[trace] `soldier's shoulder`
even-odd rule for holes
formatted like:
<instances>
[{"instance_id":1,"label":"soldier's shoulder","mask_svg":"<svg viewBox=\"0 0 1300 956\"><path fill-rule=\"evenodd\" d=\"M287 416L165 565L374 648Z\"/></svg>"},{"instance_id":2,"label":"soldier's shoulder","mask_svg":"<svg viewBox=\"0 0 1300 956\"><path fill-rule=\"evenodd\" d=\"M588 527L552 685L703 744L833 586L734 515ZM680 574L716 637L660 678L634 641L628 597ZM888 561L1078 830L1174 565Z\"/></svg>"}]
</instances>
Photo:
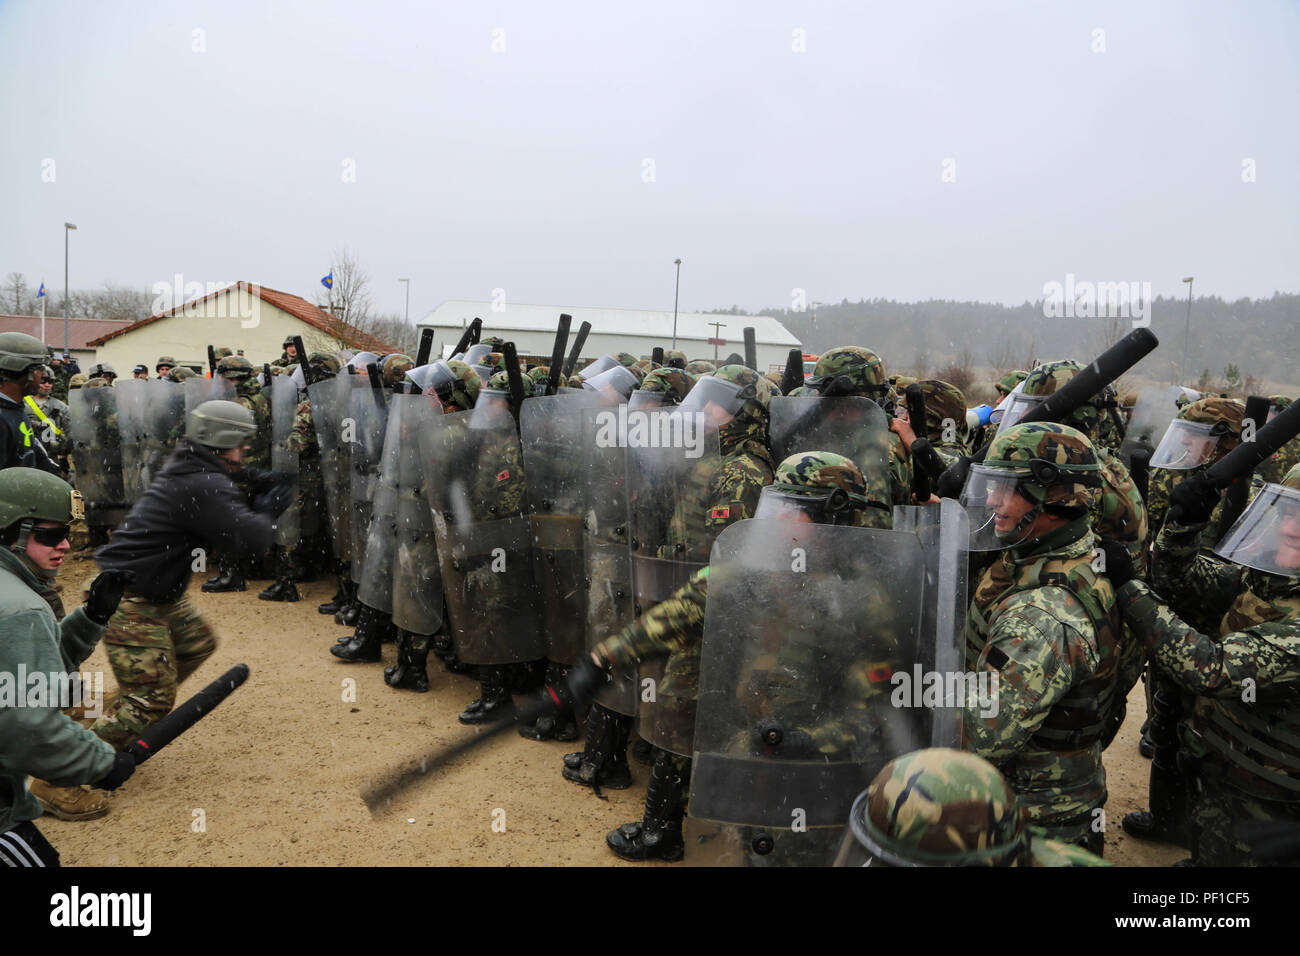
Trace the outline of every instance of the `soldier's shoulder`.
<instances>
[{"instance_id":1,"label":"soldier's shoulder","mask_svg":"<svg viewBox=\"0 0 1300 956\"><path fill-rule=\"evenodd\" d=\"M739 484L752 484L765 485L771 483L773 475L770 465L759 456L748 453L743 453L725 459L715 476L714 483L720 487Z\"/></svg>"},{"instance_id":2,"label":"soldier's shoulder","mask_svg":"<svg viewBox=\"0 0 1300 956\"><path fill-rule=\"evenodd\" d=\"M1090 619L1082 603L1069 589L1055 585L1045 585L1036 588L1015 592L999 602L997 615L992 627L995 633L1011 631L1026 633L1036 632L1044 638L1054 641L1069 639L1069 631L1091 634L1092 630Z\"/></svg>"}]
</instances>

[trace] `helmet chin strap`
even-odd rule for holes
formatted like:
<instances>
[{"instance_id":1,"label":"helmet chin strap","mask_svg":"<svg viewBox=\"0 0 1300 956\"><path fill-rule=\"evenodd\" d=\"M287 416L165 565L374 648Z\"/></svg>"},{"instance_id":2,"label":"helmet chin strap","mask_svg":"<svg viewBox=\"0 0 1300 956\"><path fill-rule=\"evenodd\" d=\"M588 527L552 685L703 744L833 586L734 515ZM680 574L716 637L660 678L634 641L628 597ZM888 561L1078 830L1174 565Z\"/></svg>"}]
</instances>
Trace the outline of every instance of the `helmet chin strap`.
<instances>
[{"instance_id":1,"label":"helmet chin strap","mask_svg":"<svg viewBox=\"0 0 1300 956\"><path fill-rule=\"evenodd\" d=\"M997 535L1000 539L1012 545L1017 544L1022 540L1024 534L1044 511L1044 504L1034 504L1022 517L1011 530L1004 535Z\"/></svg>"}]
</instances>

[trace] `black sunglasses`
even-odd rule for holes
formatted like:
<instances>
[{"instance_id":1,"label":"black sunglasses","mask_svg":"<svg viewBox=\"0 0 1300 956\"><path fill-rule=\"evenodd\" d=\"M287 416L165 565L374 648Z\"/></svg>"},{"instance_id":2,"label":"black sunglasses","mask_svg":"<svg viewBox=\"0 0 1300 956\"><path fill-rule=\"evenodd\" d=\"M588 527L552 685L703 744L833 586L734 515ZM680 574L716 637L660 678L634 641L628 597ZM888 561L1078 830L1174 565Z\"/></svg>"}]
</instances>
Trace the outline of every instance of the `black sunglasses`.
<instances>
[{"instance_id":1,"label":"black sunglasses","mask_svg":"<svg viewBox=\"0 0 1300 956\"><path fill-rule=\"evenodd\" d=\"M54 527L33 527L30 533L30 537L40 544L49 547L56 547L69 537L70 526L65 524Z\"/></svg>"}]
</instances>

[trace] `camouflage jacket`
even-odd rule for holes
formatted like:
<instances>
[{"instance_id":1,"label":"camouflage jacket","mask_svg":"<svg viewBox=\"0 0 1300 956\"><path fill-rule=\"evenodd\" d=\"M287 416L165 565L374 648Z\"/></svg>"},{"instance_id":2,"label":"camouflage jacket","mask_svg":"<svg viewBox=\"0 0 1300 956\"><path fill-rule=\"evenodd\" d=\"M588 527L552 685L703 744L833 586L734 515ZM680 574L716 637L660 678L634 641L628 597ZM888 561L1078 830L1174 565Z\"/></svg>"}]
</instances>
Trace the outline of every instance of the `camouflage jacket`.
<instances>
[{"instance_id":1,"label":"camouflage jacket","mask_svg":"<svg viewBox=\"0 0 1300 956\"><path fill-rule=\"evenodd\" d=\"M967 700L965 720L967 748L997 765L1028 808L1031 823L1053 829L1053 835L1070 843L1088 833L1090 813L1105 802L1106 784L1095 712L1114 692L1118 667L1120 620L1109 581L1090 572L1096 540L1082 519L1030 544L1024 551L1008 550L981 577L972 598L967 636L967 668L973 672L997 674L996 713L991 713L986 701ZM1067 575L1091 582L1089 587L1065 587ZM1082 600L1092 600L1101 614L1099 625Z\"/></svg>"},{"instance_id":2,"label":"camouflage jacket","mask_svg":"<svg viewBox=\"0 0 1300 956\"><path fill-rule=\"evenodd\" d=\"M24 398L24 408L28 422L52 458L60 458L68 454L71 448L70 431L70 410L68 405L58 399L51 397L42 402L38 399L33 399L46 420L42 419L32 408L30 403Z\"/></svg>"},{"instance_id":3,"label":"camouflage jacket","mask_svg":"<svg viewBox=\"0 0 1300 956\"><path fill-rule=\"evenodd\" d=\"M271 437L269 401L266 394L254 380L237 384L235 401L252 412L257 430L250 441L250 449L245 458L246 466L270 468L270 447Z\"/></svg>"},{"instance_id":4,"label":"camouflage jacket","mask_svg":"<svg viewBox=\"0 0 1300 956\"><path fill-rule=\"evenodd\" d=\"M1179 686L1197 698L1183 737L1184 748L1194 757L1206 759L1203 771L1222 777L1233 787L1264 799L1300 802L1300 748L1285 728L1300 725L1300 578L1282 578L1221 561L1198 547L1203 526L1166 523L1157 540L1152 588L1139 581L1128 582L1119 593L1125 618L1142 637L1156 666ZM1158 594L1196 610L1196 624L1182 620Z\"/></svg>"},{"instance_id":5,"label":"camouflage jacket","mask_svg":"<svg viewBox=\"0 0 1300 956\"><path fill-rule=\"evenodd\" d=\"M286 441L286 446L289 451L297 453L300 459L309 458L319 458L320 448L315 431L310 400L306 398L297 405L293 427Z\"/></svg>"}]
</instances>

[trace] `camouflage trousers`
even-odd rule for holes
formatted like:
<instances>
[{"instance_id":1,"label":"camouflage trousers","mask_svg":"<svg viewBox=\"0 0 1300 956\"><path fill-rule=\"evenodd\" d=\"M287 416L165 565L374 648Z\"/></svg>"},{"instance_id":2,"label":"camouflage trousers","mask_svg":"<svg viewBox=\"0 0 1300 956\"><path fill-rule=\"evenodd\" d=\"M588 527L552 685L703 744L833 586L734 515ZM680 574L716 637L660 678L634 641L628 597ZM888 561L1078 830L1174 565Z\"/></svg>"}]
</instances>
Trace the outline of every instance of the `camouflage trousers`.
<instances>
[{"instance_id":1,"label":"camouflage trousers","mask_svg":"<svg viewBox=\"0 0 1300 956\"><path fill-rule=\"evenodd\" d=\"M1193 780L1189 814L1192 831L1192 859L1195 866L1257 866L1251 859L1250 847L1237 833L1236 828L1241 824L1251 822L1290 821L1300 824L1300 803L1288 803L1266 800L1248 795L1216 780L1202 778L1200 787Z\"/></svg>"},{"instance_id":2,"label":"camouflage trousers","mask_svg":"<svg viewBox=\"0 0 1300 956\"><path fill-rule=\"evenodd\" d=\"M137 736L172 710L176 700L178 686L213 653L217 645L216 635L185 596L170 604L153 603L140 596L127 593L109 623L103 642L118 685L119 697L108 711L98 718L91 728L99 737L119 748Z\"/></svg>"}]
</instances>

